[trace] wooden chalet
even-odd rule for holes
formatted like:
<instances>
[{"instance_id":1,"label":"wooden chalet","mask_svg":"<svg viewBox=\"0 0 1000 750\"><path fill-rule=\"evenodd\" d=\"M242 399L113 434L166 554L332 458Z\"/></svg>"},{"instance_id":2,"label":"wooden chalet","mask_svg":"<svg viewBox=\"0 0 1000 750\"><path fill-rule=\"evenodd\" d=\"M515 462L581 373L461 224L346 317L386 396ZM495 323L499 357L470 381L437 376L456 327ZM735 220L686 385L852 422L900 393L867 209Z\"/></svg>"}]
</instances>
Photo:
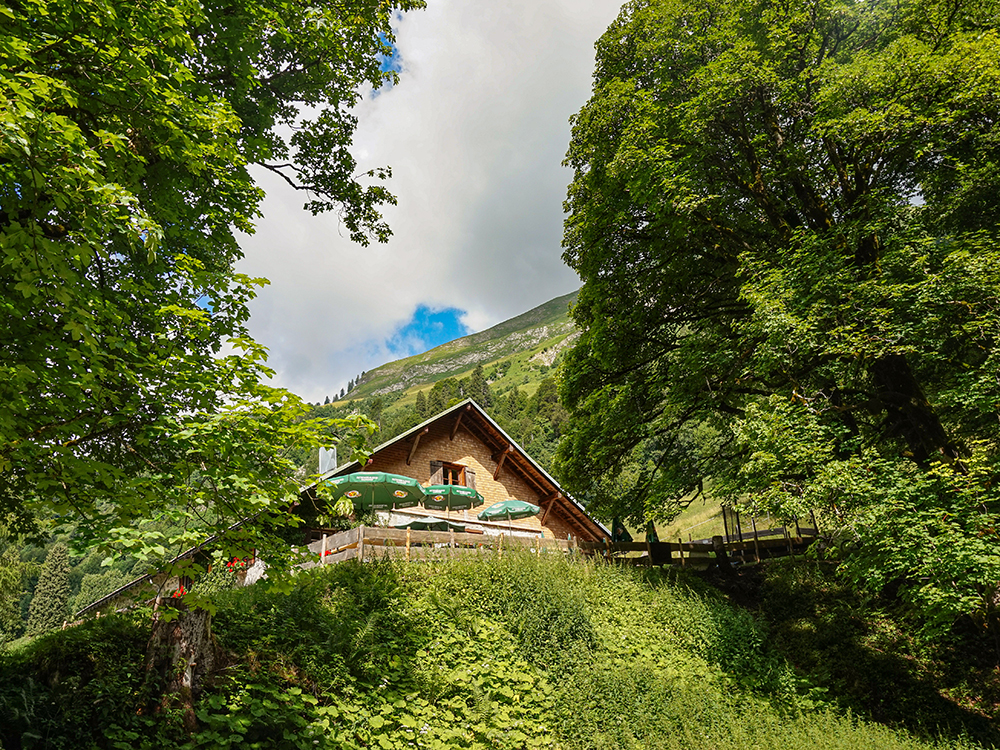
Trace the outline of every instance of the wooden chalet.
<instances>
[{"instance_id":1,"label":"wooden chalet","mask_svg":"<svg viewBox=\"0 0 1000 750\"><path fill-rule=\"evenodd\" d=\"M483 507L464 511L425 510L422 506L394 511L382 520L392 526L425 517L437 517L465 525L470 532L540 537L559 540L600 541L611 536L609 530L589 516L581 505L561 489L558 483L543 469L472 399L466 399L374 449L364 467L358 462L347 463L329 472L301 493L302 501L318 506L323 502L322 479L360 471L383 471L415 478L422 484L460 484L477 490L486 499ZM504 500L522 500L541 507L539 516L508 522L484 522L477 519L476 514L485 507Z\"/></svg>"},{"instance_id":2,"label":"wooden chalet","mask_svg":"<svg viewBox=\"0 0 1000 750\"><path fill-rule=\"evenodd\" d=\"M323 496L322 479L358 471L383 471L415 478L422 484L459 484L476 489L486 500L482 507L464 511L426 510L421 506L391 512L382 519L389 526L432 516L459 523L472 534L508 536L550 540L555 549L568 549L565 540L572 539L574 544L610 540L611 532L588 515L583 507L560 488L559 484L499 427L474 400L467 399L376 448L364 466L354 461L334 469L300 492L300 507L323 508L329 498ZM189 587L191 582L158 574L140 576L76 613L78 617L110 606L128 591L139 598ZM475 514L494 503L513 499L525 501L541 507L538 516L506 522L480 522ZM262 576L265 567L259 559L240 560L240 577L247 585ZM177 556L174 561L202 555L217 542L215 536ZM321 528L307 531L305 540L314 553L326 544L316 541L326 533ZM449 535L423 531L421 536L441 542ZM346 533L360 539L376 530L363 528ZM235 530L249 519L233 525ZM383 535L394 532L388 528Z\"/></svg>"}]
</instances>

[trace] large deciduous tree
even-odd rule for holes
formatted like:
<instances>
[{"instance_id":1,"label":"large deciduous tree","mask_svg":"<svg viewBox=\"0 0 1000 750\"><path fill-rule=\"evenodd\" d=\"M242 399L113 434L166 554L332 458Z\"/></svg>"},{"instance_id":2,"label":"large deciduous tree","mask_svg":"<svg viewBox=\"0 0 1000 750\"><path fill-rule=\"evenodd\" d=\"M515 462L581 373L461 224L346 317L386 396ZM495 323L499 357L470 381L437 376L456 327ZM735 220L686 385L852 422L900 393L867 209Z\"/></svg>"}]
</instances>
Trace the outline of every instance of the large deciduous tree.
<instances>
[{"instance_id":1,"label":"large deciduous tree","mask_svg":"<svg viewBox=\"0 0 1000 750\"><path fill-rule=\"evenodd\" d=\"M381 167L360 176L349 149L356 122L351 110L364 86L379 87L397 76L383 64L393 39L391 22L396 12L422 5L420 0L348 0L340 2L141 0L14 0L0 6L0 492L0 510L15 527L41 514L78 520L97 538L163 558L242 517L271 518L277 499L290 489L292 464L283 454L289 445L324 439L315 427L299 420L307 409L291 394L260 386L266 353L246 334L247 304L261 282L233 271L241 253L235 233L252 231L262 193L247 170L254 164L271 170L307 192L310 211L337 210L353 239L364 242L389 236L377 207L394 199L378 181L389 173ZM245 543L259 543L259 534L245 530Z\"/></svg>"},{"instance_id":2,"label":"large deciduous tree","mask_svg":"<svg viewBox=\"0 0 1000 750\"><path fill-rule=\"evenodd\" d=\"M917 584L907 589L946 621L959 612L993 612L1000 569L996 546L1000 357L1000 226L1000 43L998 5L990 0L859 2L848 0L641 0L629 3L598 43L593 97L575 118L567 163L576 171L566 204L565 259L585 281L574 315L584 333L567 361L562 393L574 416L558 455L564 482L606 512L642 517L669 514L677 499L711 477L718 495L788 517L812 507L826 508L854 533L856 573L876 585L900 576Z\"/></svg>"}]
</instances>

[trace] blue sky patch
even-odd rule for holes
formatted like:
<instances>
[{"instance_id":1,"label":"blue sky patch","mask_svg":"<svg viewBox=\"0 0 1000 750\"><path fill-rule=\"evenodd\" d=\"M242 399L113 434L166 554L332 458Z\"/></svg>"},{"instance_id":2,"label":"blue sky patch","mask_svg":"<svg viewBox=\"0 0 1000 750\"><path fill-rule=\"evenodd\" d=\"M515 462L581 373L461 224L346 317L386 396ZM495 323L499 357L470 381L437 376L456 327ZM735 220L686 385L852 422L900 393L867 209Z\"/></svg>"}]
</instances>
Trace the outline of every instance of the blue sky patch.
<instances>
[{"instance_id":1,"label":"blue sky patch","mask_svg":"<svg viewBox=\"0 0 1000 750\"><path fill-rule=\"evenodd\" d=\"M417 306L410 321L398 328L391 338L387 339L386 346L391 354L400 358L419 354L442 344L467 335L473 332L460 321L465 311L455 308L434 309L422 304Z\"/></svg>"},{"instance_id":2,"label":"blue sky patch","mask_svg":"<svg viewBox=\"0 0 1000 750\"><path fill-rule=\"evenodd\" d=\"M379 34L380 41L391 49L391 55L382 55L380 68L382 72L387 72L391 70L396 72L400 72L402 68L402 63L398 48L394 45L390 43L384 34Z\"/></svg>"},{"instance_id":3,"label":"blue sky patch","mask_svg":"<svg viewBox=\"0 0 1000 750\"><path fill-rule=\"evenodd\" d=\"M402 60L398 48L389 42L385 35L380 33L379 36L381 42L389 47L392 52L388 55L381 55L380 70L384 73L391 71L398 73L402 70ZM392 81L383 81L381 87L375 89L372 93L372 99L376 98L381 94L393 88Z\"/></svg>"}]
</instances>

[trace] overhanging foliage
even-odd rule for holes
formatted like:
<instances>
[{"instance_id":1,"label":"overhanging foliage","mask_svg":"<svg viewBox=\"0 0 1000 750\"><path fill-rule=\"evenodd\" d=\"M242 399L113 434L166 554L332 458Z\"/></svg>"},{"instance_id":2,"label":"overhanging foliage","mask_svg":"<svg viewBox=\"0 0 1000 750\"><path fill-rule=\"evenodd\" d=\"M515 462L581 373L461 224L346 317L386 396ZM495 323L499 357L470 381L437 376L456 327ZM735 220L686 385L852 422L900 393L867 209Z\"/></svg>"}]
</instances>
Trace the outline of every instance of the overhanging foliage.
<instances>
[{"instance_id":1,"label":"overhanging foliage","mask_svg":"<svg viewBox=\"0 0 1000 750\"><path fill-rule=\"evenodd\" d=\"M293 464L283 454L291 446L335 440L322 434L323 425L302 421L305 409L294 395L261 386L267 353L246 334L247 304L264 282L233 271L241 254L235 232L252 232L262 194L247 172L250 164L264 165L309 192L311 211L338 210L353 239L364 243L389 236L377 207L394 199L380 184L365 185L348 150L356 121L350 110L363 88L395 80L395 73L381 71L382 57L391 50L393 13L423 5L418 1L298 4L274 0L247 3L96 0L18 0L0 7L0 335L0 511L21 529L39 517L71 519L89 537L155 559L167 558L189 543L256 512L276 523L292 483ZM342 434L365 426L355 420L333 425ZM386 177L386 168L367 176Z\"/></svg>"},{"instance_id":2,"label":"overhanging foliage","mask_svg":"<svg viewBox=\"0 0 1000 750\"><path fill-rule=\"evenodd\" d=\"M593 97L575 118L567 163L576 170L566 205L565 259L585 280L574 315L584 334L567 361L562 395L575 414L559 454L563 483L581 496L589 494L608 515L670 516L678 499L710 478L725 501L766 508L786 517L820 506L849 524L863 550L877 550L889 528L861 520L890 517L910 531L908 552L891 566L914 596L945 619L966 611L995 616L996 562L978 552L981 537L997 542L998 398L1000 375L1000 253L998 247L1000 38L996 3L802 1L779 6L766 0L696 3L679 0L630 2L600 41ZM922 515L929 506L943 512L970 481L976 501L963 504L963 532L946 548L933 542L938 530ZM881 555L854 555L858 578L884 579ZM944 591L974 588L978 603L959 604ZM907 502L915 482L923 496L919 511ZM864 493L855 492L860 477L879 476Z\"/></svg>"}]
</instances>

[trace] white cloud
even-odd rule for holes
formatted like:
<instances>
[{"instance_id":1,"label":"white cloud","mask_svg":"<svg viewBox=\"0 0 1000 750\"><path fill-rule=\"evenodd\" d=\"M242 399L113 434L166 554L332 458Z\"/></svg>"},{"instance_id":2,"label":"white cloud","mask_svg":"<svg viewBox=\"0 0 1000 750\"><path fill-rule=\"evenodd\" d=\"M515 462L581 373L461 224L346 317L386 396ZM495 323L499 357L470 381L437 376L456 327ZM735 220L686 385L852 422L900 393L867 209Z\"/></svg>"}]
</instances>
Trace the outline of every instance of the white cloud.
<instances>
[{"instance_id":1,"label":"white cloud","mask_svg":"<svg viewBox=\"0 0 1000 750\"><path fill-rule=\"evenodd\" d=\"M391 164L394 175L390 185L400 204L384 212L395 234L389 243L362 248L350 242L333 215L313 217L301 209L303 198L270 174L258 174L268 194L257 233L242 242L246 257L238 270L272 280L252 306L251 333L270 349L277 382L314 401L343 387L348 379L393 358L384 343L423 303L431 308L456 307L466 312L461 322L476 331L577 288L579 279L561 263L562 203L571 173L560 166L569 141L568 119L590 96L594 43L620 10L615 0L585 3L555 0L516 0L492 4L431 0L426 10L404 15L396 37L403 67L400 85L364 100L356 110L360 123L354 142L360 171Z\"/></svg>"}]
</instances>

